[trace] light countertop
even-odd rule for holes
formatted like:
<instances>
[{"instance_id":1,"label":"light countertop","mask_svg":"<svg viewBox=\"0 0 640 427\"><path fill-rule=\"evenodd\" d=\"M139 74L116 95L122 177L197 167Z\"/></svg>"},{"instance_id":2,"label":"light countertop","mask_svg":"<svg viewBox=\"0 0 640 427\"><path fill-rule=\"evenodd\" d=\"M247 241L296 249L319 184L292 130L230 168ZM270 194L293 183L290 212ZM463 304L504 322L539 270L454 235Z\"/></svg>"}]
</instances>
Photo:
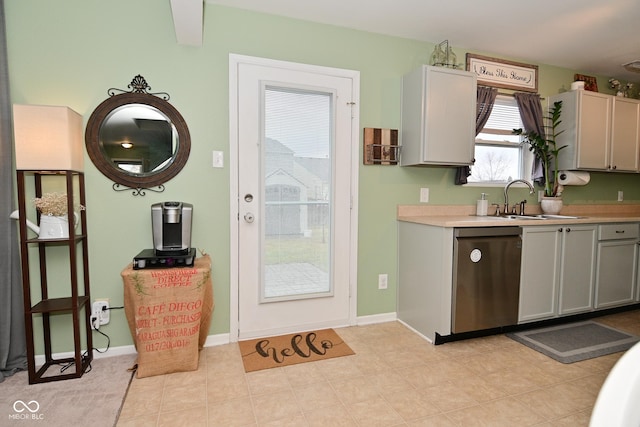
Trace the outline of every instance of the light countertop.
<instances>
[{"instance_id":1,"label":"light countertop","mask_svg":"<svg viewBox=\"0 0 640 427\"><path fill-rule=\"evenodd\" d=\"M485 227L508 226L535 226L573 224L589 224L635 222L640 222L640 205L579 205L565 206L559 215L577 216L579 218L563 219L510 219L493 216L475 216L475 206L454 206L400 205L398 209L397 221L409 222L442 227ZM526 211L526 215L536 215L541 212L534 210Z\"/></svg>"}]
</instances>

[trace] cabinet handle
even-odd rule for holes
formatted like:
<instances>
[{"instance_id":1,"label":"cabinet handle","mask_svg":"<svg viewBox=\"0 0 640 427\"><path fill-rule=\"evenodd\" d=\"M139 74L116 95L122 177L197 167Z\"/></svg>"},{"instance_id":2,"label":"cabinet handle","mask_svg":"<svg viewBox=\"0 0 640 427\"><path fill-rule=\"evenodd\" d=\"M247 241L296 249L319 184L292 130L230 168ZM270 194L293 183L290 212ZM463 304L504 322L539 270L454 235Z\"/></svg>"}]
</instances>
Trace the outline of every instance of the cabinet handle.
<instances>
[{"instance_id":1,"label":"cabinet handle","mask_svg":"<svg viewBox=\"0 0 640 427\"><path fill-rule=\"evenodd\" d=\"M571 228L566 228L566 231L569 232L571 231Z\"/></svg>"},{"instance_id":2,"label":"cabinet handle","mask_svg":"<svg viewBox=\"0 0 640 427\"><path fill-rule=\"evenodd\" d=\"M615 233L618 234L622 234L626 231L622 230L616 230Z\"/></svg>"},{"instance_id":3,"label":"cabinet handle","mask_svg":"<svg viewBox=\"0 0 640 427\"><path fill-rule=\"evenodd\" d=\"M611 168L615 170L616 168L617 170L617 165L616 167L615 165Z\"/></svg>"},{"instance_id":4,"label":"cabinet handle","mask_svg":"<svg viewBox=\"0 0 640 427\"><path fill-rule=\"evenodd\" d=\"M556 231L560 232L563 232L563 228L560 228Z\"/></svg>"}]
</instances>

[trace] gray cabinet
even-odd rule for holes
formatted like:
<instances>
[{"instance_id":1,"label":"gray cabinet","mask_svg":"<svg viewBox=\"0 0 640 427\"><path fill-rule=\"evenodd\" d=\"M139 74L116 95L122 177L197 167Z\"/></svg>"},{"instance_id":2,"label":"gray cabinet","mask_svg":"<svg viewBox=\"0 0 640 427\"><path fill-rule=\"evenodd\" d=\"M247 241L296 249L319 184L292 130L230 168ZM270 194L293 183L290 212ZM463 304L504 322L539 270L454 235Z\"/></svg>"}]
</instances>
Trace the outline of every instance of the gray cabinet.
<instances>
[{"instance_id":1,"label":"gray cabinet","mask_svg":"<svg viewBox=\"0 0 640 427\"><path fill-rule=\"evenodd\" d=\"M611 133L611 158L609 169L619 171L639 171L640 130L640 101L634 99L619 97L613 97L613 103Z\"/></svg>"},{"instance_id":2,"label":"gray cabinet","mask_svg":"<svg viewBox=\"0 0 640 427\"><path fill-rule=\"evenodd\" d=\"M518 323L523 323L555 317L557 313L557 303L559 284L560 256L561 252L562 236L556 225L549 227L523 227L522 242L522 257Z\"/></svg>"},{"instance_id":3,"label":"gray cabinet","mask_svg":"<svg viewBox=\"0 0 640 427\"><path fill-rule=\"evenodd\" d=\"M596 233L597 225L569 225L565 226L539 226L523 227L523 243L519 311L519 323L523 323L583 312L592 310L595 278Z\"/></svg>"},{"instance_id":4,"label":"gray cabinet","mask_svg":"<svg viewBox=\"0 0 640 427\"><path fill-rule=\"evenodd\" d=\"M593 306L595 279L595 270L597 225L571 225L562 227L562 249L561 256L562 262L560 276L560 293L558 315L565 315L591 311Z\"/></svg>"},{"instance_id":5,"label":"gray cabinet","mask_svg":"<svg viewBox=\"0 0 640 427\"><path fill-rule=\"evenodd\" d=\"M597 273L595 303L595 309L607 308L629 304L634 302L636 289L638 257L638 239L640 235L640 226L636 223L623 223L619 224L608 224L599 226Z\"/></svg>"},{"instance_id":6,"label":"gray cabinet","mask_svg":"<svg viewBox=\"0 0 640 427\"><path fill-rule=\"evenodd\" d=\"M562 123L559 129L564 132L557 138L558 146L568 145L563 149L559 164L560 169L570 169L605 170L609 169L610 133L611 126L612 96L583 90L578 90L563 93L550 97L550 105L557 101L562 101Z\"/></svg>"},{"instance_id":7,"label":"gray cabinet","mask_svg":"<svg viewBox=\"0 0 640 427\"><path fill-rule=\"evenodd\" d=\"M404 76L402 91L402 120L400 133L401 145L400 164L404 166L419 165L471 165L474 159L475 137L475 125L477 90L477 78L475 73L425 65Z\"/></svg>"},{"instance_id":8,"label":"gray cabinet","mask_svg":"<svg viewBox=\"0 0 640 427\"><path fill-rule=\"evenodd\" d=\"M575 169L616 171L623 172L637 172L639 168L640 130L640 101L637 100L581 90L562 93L549 98L550 105L559 100L563 102L562 115L562 123L559 129L563 133L557 138L558 146L567 145L560 156L559 169L577 170Z\"/></svg>"},{"instance_id":9,"label":"gray cabinet","mask_svg":"<svg viewBox=\"0 0 640 427\"><path fill-rule=\"evenodd\" d=\"M433 343L436 339L436 333L445 336L451 334L453 254L453 229L406 222L398 222L398 277L397 318Z\"/></svg>"}]
</instances>

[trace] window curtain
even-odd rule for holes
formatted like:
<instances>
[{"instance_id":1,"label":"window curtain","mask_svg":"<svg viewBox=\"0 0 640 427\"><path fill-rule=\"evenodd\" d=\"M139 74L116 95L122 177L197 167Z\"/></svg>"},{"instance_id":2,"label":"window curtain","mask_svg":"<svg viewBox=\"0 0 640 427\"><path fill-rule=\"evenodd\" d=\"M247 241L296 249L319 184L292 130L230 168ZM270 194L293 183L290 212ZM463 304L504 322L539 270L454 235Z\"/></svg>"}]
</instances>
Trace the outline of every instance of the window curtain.
<instances>
[{"instance_id":1,"label":"window curtain","mask_svg":"<svg viewBox=\"0 0 640 427\"><path fill-rule=\"evenodd\" d=\"M484 127L491 113L498 92L496 88L485 87L483 86L478 86L477 91L476 120L476 135L479 134ZM466 184L468 176L470 176L471 172L469 166L464 166L457 168L455 180L455 184L458 185Z\"/></svg>"},{"instance_id":2,"label":"window curtain","mask_svg":"<svg viewBox=\"0 0 640 427\"><path fill-rule=\"evenodd\" d=\"M525 132L533 131L541 135L545 135L542 106L539 94L517 92L513 94L519 109ZM531 180L540 185L544 185L544 176L543 172L542 161L536 156L533 161Z\"/></svg>"},{"instance_id":3,"label":"window curtain","mask_svg":"<svg viewBox=\"0 0 640 427\"><path fill-rule=\"evenodd\" d=\"M0 381L18 371L27 369L26 344L23 309L22 288L18 241L16 221L9 219L12 208L15 204L13 175L11 105L9 95L9 89L5 23L4 0L0 0L0 374Z\"/></svg>"}]
</instances>

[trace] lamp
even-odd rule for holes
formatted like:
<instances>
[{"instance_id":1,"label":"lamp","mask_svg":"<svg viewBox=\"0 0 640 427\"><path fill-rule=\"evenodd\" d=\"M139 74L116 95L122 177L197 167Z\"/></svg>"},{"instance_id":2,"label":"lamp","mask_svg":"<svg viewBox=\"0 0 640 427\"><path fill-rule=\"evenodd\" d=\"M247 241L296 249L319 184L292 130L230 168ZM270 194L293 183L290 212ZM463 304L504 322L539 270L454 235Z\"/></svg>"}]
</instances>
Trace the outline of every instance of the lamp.
<instances>
[{"instance_id":1,"label":"lamp","mask_svg":"<svg viewBox=\"0 0 640 427\"><path fill-rule=\"evenodd\" d=\"M84 162L82 136L82 116L68 107L62 106L22 105L14 104L13 109L16 170L68 170L83 171Z\"/></svg>"}]
</instances>

